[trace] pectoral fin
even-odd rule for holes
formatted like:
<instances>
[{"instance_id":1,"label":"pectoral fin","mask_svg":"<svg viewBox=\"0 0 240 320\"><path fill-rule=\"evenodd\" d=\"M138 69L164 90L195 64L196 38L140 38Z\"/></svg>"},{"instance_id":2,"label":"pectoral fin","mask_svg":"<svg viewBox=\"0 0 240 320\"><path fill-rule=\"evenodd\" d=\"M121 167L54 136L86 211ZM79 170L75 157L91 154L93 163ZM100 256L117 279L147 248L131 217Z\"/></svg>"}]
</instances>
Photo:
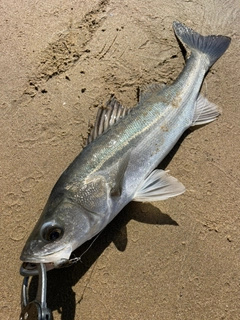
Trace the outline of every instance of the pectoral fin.
<instances>
[{"instance_id":1,"label":"pectoral fin","mask_svg":"<svg viewBox=\"0 0 240 320\"><path fill-rule=\"evenodd\" d=\"M91 175L85 179L85 184L81 185L81 188L77 185L71 187L71 190L79 204L86 209L91 212L96 212L101 213L105 212L109 204L110 197L116 197L121 196L124 177L130 158L131 150L129 150L118 162L108 169L107 173L99 171L98 174Z\"/></svg>"},{"instance_id":2,"label":"pectoral fin","mask_svg":"<svg viewBox=\"0 0 240 320\"><path fill-rule=\"evenodd\" d=\"M154 170L143 182L140 186L135 195L133 201L137 201L146 202L164 200L168 199L169 197L173 197L182 194L185 190L183 184L163 170Z\"/></svg>"},{"instance_id":3,"label":"pectoral fin","mask_svg":"<svg viewBox=\"0 0 240 320\"><path fill-rule=\"evenodd\" d=\"M110 195L114 197L115 196L120 196L122 192L122 188L125 172L126 172L129 161L130 160L131 150L130 150L109 170L110 186L111 188Z\"/></svg>"}]
</instances>

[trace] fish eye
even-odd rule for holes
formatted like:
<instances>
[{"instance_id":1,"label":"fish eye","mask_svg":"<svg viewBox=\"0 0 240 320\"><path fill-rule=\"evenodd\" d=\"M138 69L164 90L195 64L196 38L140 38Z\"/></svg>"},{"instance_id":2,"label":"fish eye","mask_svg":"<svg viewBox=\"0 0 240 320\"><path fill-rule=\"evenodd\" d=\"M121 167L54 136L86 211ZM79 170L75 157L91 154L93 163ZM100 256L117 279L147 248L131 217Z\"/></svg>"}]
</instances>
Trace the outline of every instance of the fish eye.
<instances>
[{"instance_id":1,"label":"fish eye","mask_svg":"<svg viewBox=\"0 0 240 320\"><path fill-rule=\"evenodd\" d=\"M43 239L49 242L53 242L60 239L63 235L64 231L62 230L64 229L59 226L46 225L42 230L42 235Z\"/></svg>"}]
</instances>

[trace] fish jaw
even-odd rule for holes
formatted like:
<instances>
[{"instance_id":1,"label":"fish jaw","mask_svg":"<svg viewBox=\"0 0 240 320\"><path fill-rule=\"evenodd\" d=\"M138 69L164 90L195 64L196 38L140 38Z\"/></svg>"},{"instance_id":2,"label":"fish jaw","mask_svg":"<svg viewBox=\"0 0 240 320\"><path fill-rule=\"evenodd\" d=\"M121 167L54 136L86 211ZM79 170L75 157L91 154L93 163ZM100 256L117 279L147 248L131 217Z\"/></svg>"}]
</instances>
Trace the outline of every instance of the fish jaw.
<instances>
[{"instance_id":1,"label":"fish jaw","mask_svg":"<svg viewBox=\"0 0 240 320\"><path fill-rule=\"evenodd\" d=\"M37 264L33 263L23 262L20 268L20 274L25 277L29 277L38 275L39 274ZM55 268L54 264L50 263L46 263L45 265L46 271L49 271Z\"/></svg>"},{"instance_id":2,"label":"fish jaw","mask_svg":"<svg viewBox=\"0 0 240 320\"><path fill-rule=\"evenodd\" d=\"M52 253L50 253L46 250L42 250L41 255L39 255L39 253L34 251L31 247L31 246L25 249L25 247L19 259L23 261L23 262L34 263L54 263L54 265L58 265L59 264L63 261L69 259L70 256L72 252L72 247L73 246L69 245L64 247L59 250Z\"/></svg>"},{"instance_id":3,"label":"fish jaw","mask_svg":"<svg viewBox=\"0 0 240 320\"><path fill-rule=\"evenodd\" d=\"M49 271L55 268L59 268L63 265L68 261L72 251L72 246L68 246L64 247L61 249L50 254L46 251L46 252L41 251L41 255L40 256L38 252L34 253L34 251L29 247L27 247L28 242L22 252L20 259L21 260L23 261L22 265L20 269L20 274L23 276L31 276L38 275L38 271L37 266L38 263L44 263L46 267L46 271ZM45 255L43 254L46 253Z\"/></svg>"}]
</instances>

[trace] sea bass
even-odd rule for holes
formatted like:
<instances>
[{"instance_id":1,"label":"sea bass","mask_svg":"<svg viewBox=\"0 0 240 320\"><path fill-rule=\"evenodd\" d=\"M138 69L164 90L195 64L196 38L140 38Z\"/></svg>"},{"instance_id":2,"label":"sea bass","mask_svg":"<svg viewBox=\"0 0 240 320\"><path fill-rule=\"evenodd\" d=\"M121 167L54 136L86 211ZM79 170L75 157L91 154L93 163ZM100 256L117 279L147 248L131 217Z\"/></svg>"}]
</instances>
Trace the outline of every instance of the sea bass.
<instances>
[{"instance_id":1,"label":"sea bass","mask_svg":"<svg viewBox=\"0 0 240 320\"><path fill-rule=\"evenodd\" d=\"M206 124L216 119L221 111L215 104L211 103L199 93L206 72L227 49L230 43L231 39L225 36L203 36L182 24L174 21L173 26L177 38L189 49L191 53L183 70L171 86L162 86L155 84L149 86L142 95L138 104L132 109L125 108L114 98L110 99L105 109L100 110L94 127L89 136L87 145L59 178L52 191L46 205L21 254L21 260L25 262L51 264L55 267L59 266L70 257L72 251L96 235L131 201L157 201L182 194L185 190L184 186L176 179L163 170L155 169L173 147L185 130L191 126Z\"/></svg>"}]
</instances>

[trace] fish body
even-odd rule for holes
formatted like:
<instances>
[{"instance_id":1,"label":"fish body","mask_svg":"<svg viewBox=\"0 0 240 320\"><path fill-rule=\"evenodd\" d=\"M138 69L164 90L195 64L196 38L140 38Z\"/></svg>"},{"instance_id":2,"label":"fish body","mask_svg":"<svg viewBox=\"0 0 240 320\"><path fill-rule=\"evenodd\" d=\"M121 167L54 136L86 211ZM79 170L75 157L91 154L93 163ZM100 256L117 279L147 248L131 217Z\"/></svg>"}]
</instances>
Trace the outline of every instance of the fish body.
<instances>
[{"instance_id":1,"label":"fish body","mask_svg":"<svg viewBox=\"0 0 240 320\"><path fill-rule=\"evenodd\" d=\"M213 63L225 52L229 45L230 38L222 36L202 36L177 21L173 25L176 36L181 42L190 49L191 53L182 72L171 86L150 85L145 91L136 107L129 110L123 107L113 98L108 103L105 112L96 121L95 128L90 135L91 142L86 146L60 177L53 189L41 216L25 245L21 257L21 261L35 263L52 263L56 266L69 257L72 251L101 231L121 210L129 201L150 201L166 199L183 193L185 189L181 183L163 170L154 170L174 146L185 130L191 126L210 122L216 119L220 112L218 107L199 94L200 89L205 75Z\"/></svg>"}]
</instances>

